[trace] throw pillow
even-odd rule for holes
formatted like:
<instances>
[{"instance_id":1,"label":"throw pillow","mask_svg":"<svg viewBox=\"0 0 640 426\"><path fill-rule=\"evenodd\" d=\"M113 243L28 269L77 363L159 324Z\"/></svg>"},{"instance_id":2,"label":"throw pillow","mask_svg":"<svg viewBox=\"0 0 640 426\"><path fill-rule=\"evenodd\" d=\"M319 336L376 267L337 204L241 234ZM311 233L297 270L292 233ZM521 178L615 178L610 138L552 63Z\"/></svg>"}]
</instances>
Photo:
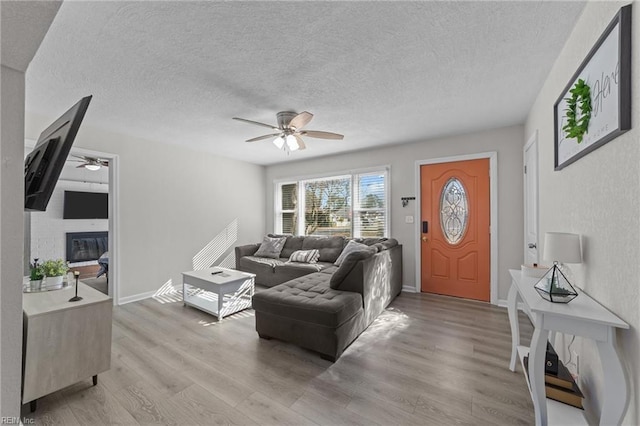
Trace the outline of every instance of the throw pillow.
<instances>
[{"instance_id":1,"label":"throw pillow","mask_svg":"<svg viewBox=\"0 0 640 426\"><path fill-rule=\"evenodd\" d=\"M286 237L286 241L282 250L279 257L285 258L289 258L294 251L303 249L302 245L305 237L303 236L298 236L282 234L268 234L266 235L273 238Z\"/></svg>"},{"instance_id":2,"label":"throw pillow","mask_svg":"<svg viewBox=\"0 0 640 426\"><path fill-rule=\"evenodd\" d=\"M341 236L305 236L303 242L302 247L299 248L303 250L318 249L320 253L319 262L326 262L331 263L335 262L345 246L345 239Z\"/></svg>"},{"instance_id":3,"label":"throw pillow","mask_svg":"<svg viewBox=\"0 0 640 426\"><path fill-rule=\"evenodd\" d=\"M336 266L340 266L348 254L355 251L365 250L369 247L367 245L363 244L350 240L341 253L337 259L334 264Z\"/></svg>"},{"instance_id":4,"label":"throw pillow","mask_svg":"<svg viewBox=\"0 0 640 426\"><path fill-rule=\"evenodd\" d=\"M317 263L319 256L319 250L315 249L310 250L298 250L293 252L289 258L288 262L306 263Z\"/></svg>"},{"instance_id":5,"label":"throw pillow","mask_svg":"<svg viewBox=\"0 0 640 426\"><path fill-rule=\"evenodd\" d=\"M271 237L265 236L259 248L253 256L260 257L273 258L278 259L286 241L286 237L277 237L273 238Z\"/></svg>"},{"instance_id":6,"label":"throw pillow","mask_svg":"<svg viewBox=\"0 0 640 426\"><path fill-rule=\"evenodd\" d=\"M358 274L354 277L350 277L352 271L359 261L366 259L375 255L377 251L374 247L367 247L364 249L358 249L348 254L343 260L341 264L331 276L330 281L330 288L346 291L362 292L363 278L362 274Z\"/></svg>"}]
</instances>

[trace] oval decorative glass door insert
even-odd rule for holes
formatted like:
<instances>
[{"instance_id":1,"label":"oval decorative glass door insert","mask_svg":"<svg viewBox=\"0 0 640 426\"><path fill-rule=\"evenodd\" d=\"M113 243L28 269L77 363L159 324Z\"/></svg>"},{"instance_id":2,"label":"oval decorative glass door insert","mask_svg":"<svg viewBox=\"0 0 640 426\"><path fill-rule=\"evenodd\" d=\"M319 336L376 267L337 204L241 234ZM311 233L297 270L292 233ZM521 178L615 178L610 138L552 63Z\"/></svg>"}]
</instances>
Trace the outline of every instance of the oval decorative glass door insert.
<instances>
[{"instance_id":1,"label":"oval decorative glass door insert","mask_svg":"<svg viewBox=\"0 0 640 426\"><path fill-rule=\"evenodd\" d=\"M440 199L440 219L442 231L446 239L450 244L454 245L460 242L464 235L468 225L468 203L467 194L460 180L452 176L443 187Z\"/></svg>"}]
</instances>

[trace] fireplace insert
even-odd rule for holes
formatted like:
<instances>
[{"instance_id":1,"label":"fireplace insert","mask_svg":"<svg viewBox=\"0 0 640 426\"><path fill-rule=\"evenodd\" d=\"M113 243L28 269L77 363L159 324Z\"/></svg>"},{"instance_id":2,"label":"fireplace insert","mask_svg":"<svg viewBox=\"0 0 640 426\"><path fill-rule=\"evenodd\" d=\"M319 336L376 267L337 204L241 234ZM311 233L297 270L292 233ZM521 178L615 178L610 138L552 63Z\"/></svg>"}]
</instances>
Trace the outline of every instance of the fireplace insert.
<instances>
[{"instance_id":1,"label":"fireplace insert","mask_svg":"<svg viewBox=\"0 0 640 426\"><path fill-rule=\"evenodd\" d=\"M105 232L85 232L67 233L66 236L67 241L66 248L66 260L71 263L78 262L94 261L100 258L100 256L108 250L108 232L104 231Z\"/></svg>"}]
</instances>

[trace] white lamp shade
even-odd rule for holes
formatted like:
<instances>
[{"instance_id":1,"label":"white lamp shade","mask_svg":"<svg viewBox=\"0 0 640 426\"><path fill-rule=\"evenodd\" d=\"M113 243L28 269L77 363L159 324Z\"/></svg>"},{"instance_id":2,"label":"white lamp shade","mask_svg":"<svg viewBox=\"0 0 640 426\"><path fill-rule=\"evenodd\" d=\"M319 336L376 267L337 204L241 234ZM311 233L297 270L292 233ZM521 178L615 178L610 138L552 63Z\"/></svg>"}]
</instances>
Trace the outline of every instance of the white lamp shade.
<instances>
[{"instance_id":1,"label":"white lamp shade","mask_svg":"<svg viewBox=\"0 0 640 426\"><path fill-rule=\"evenodd\" d=\"M299 145L294 135L287 135L285 140L289 149L292 151L298 150L299 149Z\"/></svg>"},{"instance_id":2,"label":"white lamp shade","mask_svg":"<svg viewBox=\"0 0 640 426\"><path fill-rule=\"evenodd\" d=\"M281 137L277 137L273 142L278 149L281 149L284 145L285 142L283 138Z\"/></svg>"},{"instance_id":3,"label":"white lamp shade","mask_svg":"<svg viewBox=\"0 0 640 426\"><path fill-rule=\"evenodd\" d=\"M550 232L545 233L544 246L544 260L549 261L556 261L562 263L582 263L581 252L580 238L579 234Z\"/></svg>"}]
</instances>

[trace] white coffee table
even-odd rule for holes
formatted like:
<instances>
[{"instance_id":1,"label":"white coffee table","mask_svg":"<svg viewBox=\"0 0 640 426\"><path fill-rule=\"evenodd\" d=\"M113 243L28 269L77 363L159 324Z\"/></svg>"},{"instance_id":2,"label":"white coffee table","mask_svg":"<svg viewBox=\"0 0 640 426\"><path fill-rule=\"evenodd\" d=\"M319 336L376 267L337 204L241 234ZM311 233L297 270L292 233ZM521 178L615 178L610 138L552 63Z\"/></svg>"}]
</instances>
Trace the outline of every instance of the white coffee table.
<instances>
[{"instance_id":1,"label":"white coffee table","mask_svg":"<svg viewBox=\"0 0 640 426\"><path fill-rule=\"evenodd\" d=\"M185 306L189 305L213 315L220 320L229 315L252 306L252 299L254 291L255 274L247 273L220 267L214 267L196 271L183 272L183 300Z\"/></svg>"}]
</instances>

